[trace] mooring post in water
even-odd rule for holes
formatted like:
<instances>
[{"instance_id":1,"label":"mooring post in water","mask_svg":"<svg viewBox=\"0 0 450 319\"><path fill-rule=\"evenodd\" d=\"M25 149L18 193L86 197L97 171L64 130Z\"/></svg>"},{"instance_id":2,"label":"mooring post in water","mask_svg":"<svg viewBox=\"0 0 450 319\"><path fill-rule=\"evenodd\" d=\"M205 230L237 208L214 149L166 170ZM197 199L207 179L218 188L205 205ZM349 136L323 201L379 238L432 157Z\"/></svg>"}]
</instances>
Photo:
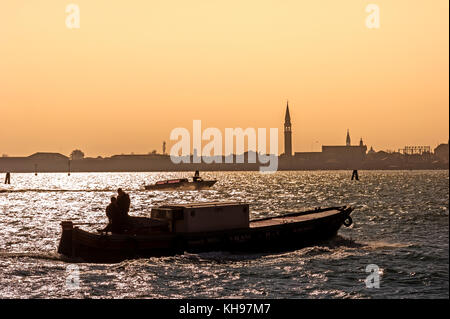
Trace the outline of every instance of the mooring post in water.
<instances>
[{"instance_id":1,"label":"mooring post in water","mask_svg":"<svg viewBox=\"0 0 450 319\"><path fill-rule=\"evenodd\" d=\"M358 172L357 170L353 170L353 171L352 175L351 180L355 180L354 179L358 181L359 179Z\"/></svg>"},{"instance_id":2,"label":"mooring post in water","mask_svg":"<svg viewBox=\"0 0 450 319\"><path fill-rule=\"evenodd\" d=\"M68 161L68 175L69 177L71 173L70 168L70 158Z\"/></svg>"},{"instance_id":3,"label":"mooring post in water","mask_svg":"<svg viewBox=\"0 0 450 319\"><path fill-rule=\"evenodd\" d=\"M7 172L5 178L5 184L10 184L10 172Z\"/></svg>"},{"instance_id":4,"label":"mooring post in water","mask_svg":"<svg viewBox=\"0 0 450 319\"><path fill-rule=\"evenodd\" d=\"M37 170L38 165L36 164L34 165L35 169L35 176L37 176L38 175Z\"/></svg>"}]
</instances>

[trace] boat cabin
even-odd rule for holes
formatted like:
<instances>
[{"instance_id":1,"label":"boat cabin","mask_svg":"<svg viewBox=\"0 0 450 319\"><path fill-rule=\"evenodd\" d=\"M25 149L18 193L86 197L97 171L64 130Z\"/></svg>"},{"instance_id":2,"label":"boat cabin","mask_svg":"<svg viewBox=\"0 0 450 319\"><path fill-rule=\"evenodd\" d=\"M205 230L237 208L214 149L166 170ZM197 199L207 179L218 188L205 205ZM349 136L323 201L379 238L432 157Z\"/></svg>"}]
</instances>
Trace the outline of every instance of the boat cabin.
<instances>
[{"instance_id":1,"label":"boat cabin","mask_svg":"<svg viewBox=\"0 0 450 319\"><path fill-rule=\"evenodd\" d=\"M236 202L206 202L204 203L181 204L173 205L165 205L157 208L153 208L151 212L151 218L162 221L167 221L169 225L169 232L184 233L203 232L227 230L236 229L249 228L249 205Z\"/></svg>"}]
</instances>

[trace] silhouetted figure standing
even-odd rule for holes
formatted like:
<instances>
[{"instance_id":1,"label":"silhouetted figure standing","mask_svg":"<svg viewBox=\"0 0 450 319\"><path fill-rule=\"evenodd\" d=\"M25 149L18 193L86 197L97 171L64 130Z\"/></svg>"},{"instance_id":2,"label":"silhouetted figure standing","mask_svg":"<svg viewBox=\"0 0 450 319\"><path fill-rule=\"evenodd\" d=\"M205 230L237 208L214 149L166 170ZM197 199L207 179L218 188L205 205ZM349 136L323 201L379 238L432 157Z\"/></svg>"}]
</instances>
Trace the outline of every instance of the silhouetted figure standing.
<instances>
[{"instance_id":1,"label":"silhouetted figure standing","mask_svg":"<svg viewBox=\"0 0 450 319\"><path fill-rule=\"evenodd\" d=\"M112 197L111 198L111 202L106 208L106 217L108 217L108 224L105 228L97 230L100 232L107 232L120 233L121 231L119 207L117 205L117 200L114 196Z\"/></svg>"},{"instance_id":2,"label":"silhouetted figure standing","mask_svg":"<svg viewBox=\"0 0 450 319\"><path fill-rule=\"evenodd\" d=\"M5 178L5 184L10 184L10 172L7 172Z\"/></svg>"},{"instance_id":3,"label":"silhouetted figure standing","mask_svg":"<svg viewBox=\"0 0 450 319\"><path fill-rule=\"evenodd\" d=\"M351 180L355 180L354 179L358 181L359 181L358 171L357 170L353 170L353 171L352 175Z\"/></svg>"},{"instance_id":4,"label":"silhouetted figure standing","mask_svg":"<svg viewBox=\"0 0 450 319\"><path fill-rule=\"evenodd\" d=\"M116 197L111 197L111 201L109 205L107 206L106 210L106 214L108 218L108 225L103 229L97 231L102 232L122 233L124 229L125 223L122 215L117 204L117 201Z\"/></svg>"},{"instance_id":5,"label":"silhouetted figure standing","mask_svg":"<svg viewBox=\"0 0 450 319\"><path fill-rule=\"evenodd\" d=\"M111 201L109 205L107 206L106 211L106 215L109 221L108 225L109 224L111 224L113 219L117 214L119 210L118 211L117 200L115 196L111 197Z\"/></svg>"},{"instance_id":6,"label":"silhouetted figure standing","mask_svg":"<svg viewBox=\"0 0 450 319\"><path fill-rule=\"evenodd\" d=\"M194 175L193 177L193 181L196 182L201 180L199 173L199 170L196 170Z\"/></svg>"},{"instance_id":7,"label":"silhouetted figure standing","mask_svg":"<svg viewBox=\"0 0 450 319\"><path fill-rule=\"evenodd\" d=\"M117 205L121 214L122 214L125 219L128 217L128 214L130 206L130 198L128 194L124 192L120 187L117 192L118 192L117 201Z\"/></svg>"}]
</instances>

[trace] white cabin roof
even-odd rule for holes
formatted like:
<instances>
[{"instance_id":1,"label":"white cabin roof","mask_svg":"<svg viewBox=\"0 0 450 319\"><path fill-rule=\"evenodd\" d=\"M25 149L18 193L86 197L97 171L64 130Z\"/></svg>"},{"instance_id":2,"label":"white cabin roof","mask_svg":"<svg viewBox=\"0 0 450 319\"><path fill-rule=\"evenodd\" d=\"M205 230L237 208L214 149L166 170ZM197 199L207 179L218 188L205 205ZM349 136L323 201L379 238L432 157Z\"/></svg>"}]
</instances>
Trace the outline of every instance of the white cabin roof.
<instances>
[{"instance_id":1,"label":"white cabin roof","mask_svg":"<svg viewBox=\"0 0 450 319\"><path fill-rule=\"evenodd\" d=\"M238 202L233 202L229 201L231 202L201 202L193 203L177 204L165 205L158 207L161 208L204 208L208 207L229 206L244 205L248 203Z\"/></svg>"}]
</instances>

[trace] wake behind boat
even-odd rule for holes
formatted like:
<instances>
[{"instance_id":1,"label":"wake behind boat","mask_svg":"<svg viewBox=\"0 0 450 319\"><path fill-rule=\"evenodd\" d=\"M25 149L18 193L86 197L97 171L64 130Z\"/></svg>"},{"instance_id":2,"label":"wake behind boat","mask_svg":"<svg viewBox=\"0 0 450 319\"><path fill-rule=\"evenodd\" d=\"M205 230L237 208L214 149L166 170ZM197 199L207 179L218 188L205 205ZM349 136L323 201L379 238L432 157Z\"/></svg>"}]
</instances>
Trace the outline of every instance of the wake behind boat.
<instances>
[{"instance_id":1,"label":"wake behind boat","mask_svg":"<svg viewBox=\"0 0 450 319\"><path fill-rule=\"evenodd\" d=\"M86 231L74 226L70 220L61 223L63 230L59 246L58 252L68 257L74 257L89 262L117 262L125 259L182 254L186 252L227 251L275 251L300 248L316 242L334 237L342 225L349 226L353 223L350 214L354 209L346 206L319 209L254 220L249 221L249 205L235 202L211 202L160 206L151 210L151 218L137 217L131 217L125 232L118 234L103 233L99 234Z\"/></svg>"}]
</instances>

